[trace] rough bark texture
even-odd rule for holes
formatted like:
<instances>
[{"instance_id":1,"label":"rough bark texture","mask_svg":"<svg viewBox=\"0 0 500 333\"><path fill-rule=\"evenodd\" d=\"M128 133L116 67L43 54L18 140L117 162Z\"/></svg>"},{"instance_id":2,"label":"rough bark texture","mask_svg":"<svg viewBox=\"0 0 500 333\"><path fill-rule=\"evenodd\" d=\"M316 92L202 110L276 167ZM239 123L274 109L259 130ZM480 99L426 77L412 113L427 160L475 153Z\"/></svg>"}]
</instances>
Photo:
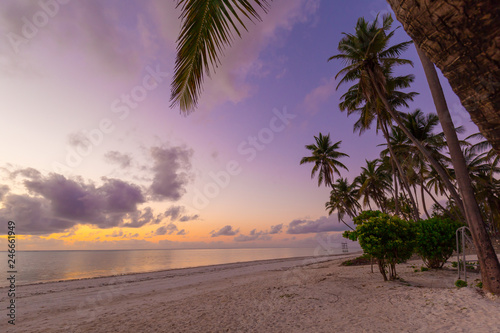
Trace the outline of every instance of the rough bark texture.
<instances>
[{"instance_id":1,"label":"rough bark texture","mask_svg":"<svg viewBox=\"0 0 500 333\"><path fill-rule=\"evenodd\" d=\"M420 48L442 72L461 101L463 105L479 128L481 132L492 144L495 150L500 154L500 4L498 0L388 0L398 19L403 25L406 31Z\"/></svg>"},{"instance_id":2,"label":"rough bark texture","mask_svg":"<svg viewBox=\"0 0 500 333\"><path fill-rule=\"evenodd\" d=\"M436 108L437 113L445 135L460 192L463 200L467 221L471 231L481 269L482 280L485 289L496 294L500 294L500 263L496 255L490 239L485 227L479 207L476 201L474 192L464 156L449 112L444 94L434 65L417 46L417 52L421 60L432 95Z\"/></svg>"}]
</instances>

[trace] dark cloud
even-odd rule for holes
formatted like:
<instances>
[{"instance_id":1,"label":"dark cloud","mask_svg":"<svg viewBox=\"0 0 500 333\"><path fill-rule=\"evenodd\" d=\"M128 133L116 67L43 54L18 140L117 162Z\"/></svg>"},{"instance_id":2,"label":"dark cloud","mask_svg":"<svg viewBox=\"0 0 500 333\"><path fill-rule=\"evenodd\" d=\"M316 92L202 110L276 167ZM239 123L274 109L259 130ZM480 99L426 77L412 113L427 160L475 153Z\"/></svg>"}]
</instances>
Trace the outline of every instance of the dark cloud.
<instances>
[{"instance_id":1,"label":"dark cloud","mask_svg":"<svg viewBox=\"0 0 500 333\"><path fill-rule=\"evenodd\" d=\"M256 229L253 229L250 233L249 235L245 235L241 234L234 238L235 241L240 242L244 242L256 240L263 235L264 235L264 232L262 231L257 232Z\"/></svg>"},{"instance_id":2,"label":"dark cloud","mask_svg":"<svg viewBox=\"0 0 500 333\"><path fill-rule=\"evenodd\" d=\"M235 230L233 230L232 226L228 225L226 225L218 231L212 231L211 233L211 237L226 236L233 236L239 233L239 229Z\"/></svg>"},{"instance_id":3,"label":"dark cloud","mask_svg":"<svg viewBox=\"0 0 500 333\"><path fill-rule=\"evenodd\" d=\"M283 228L283 224L278 224L280 225L271 226L269 233L270 234L277 234L281 233Z\"/></svg>"},{"instance_id":4,"label":"dark cloud","mask_svg":"<svg viewBox=\"0 0 500 333\"><path fill-rule=\"evenodd\" d=\"M23 169L14 172L24 175L37 175L23 182L30 195L13 195L5 196L6 186L0 187L0 191L4 199L4 204L0 212L0 216L13 220L19 220L21 232L32 234L48 234L58 232L63 232L77 224L90 224L102 228L108 228L120 226L133 227L139 227L149 223L159 223L161 216L154 216L152 209L149 207L139 210L138 205L144 203L145 199L140 188L136 185L116 179L103 178L103 184L98 187L79 178L69 179L59 174L52 174L43 178L36 169Z\"/></svg>"},{"instance_id":5,"label":"dark cloud","mask_svg":"<svg viewBox=\"0 0 500 333\"><path fill-rule=\"evenodd\" d=\"M287 234L300 234L315 233L335 231L343 231L348 230L347 226L341 222L339 223L337 218L332 215L328 217L324 216L314 221L310 220L295 220L291 222L288 227Z\"/></svg>"},{"instance_id":6,"label":"dark cloud","mask_svg":"<svg viewBox=\"0 0 500 333\"><path fill-rule=\"evenodd\" d=\"M0 185L0 201L2 201L2 200L7 193L8 193L10 189L9 186L5 185Z\"/></svg>"},{"instance_id":7,"label":"dark cloud","mask_svg":"<svg viewBox=\"0 0 500 333\"><path fill-rule=\"evenodd\" d=\"M107 207L108 210L116 212L133 212L137 210L137 204L144 203L145 200L141 190L137 185L127 183L117 179L109 179L105 178L105 184L97 190L103 196L106 201Z\"/></svg>"},{"instance_id":8,"label":"dark cloud","mask_svg":"<svg viewBox=\"0 0 500 333\"><path fill-rule=\"evenodd\" d=\"M139 187L116 179L103 179L105 183L100 187L96 187L92 184L86 184L79 179L75 180L70 179L58 174L52 174L48 177L24 182L25 186L30 192L41 196L50 202L51 212L55 217L67 219L81 223L94 224L101 228L105 228L114 227L120 225L124 219L137 212L137 205L146 201L145 200Z\"/></svg>"},{"instance_id":9,"label":"dark cloud","mask_svg":"<svg viewBox=\"0 0 500 333\"><path fill-rule=\"evenodd\" d=\"M126 168L130 167L132 162L132 158L128 154L124 154L117 151L108 151L104 156L105 160L109 163L112 164L116 164L120 166L122 168Z\"/></svg>"},{"instance_id":10,"label":"dark cloud","mask_svg":"<svg viewBox=\"0 0 500 333\"><path fill-rule=\"evenodd\" d=\"M155 234L158 235L163 235L167 234L170 235L178 231L178 230L177 226L171 223L166 226L159 227L156 231Z\"/></svg>"},{"instance_id":11,"label":"dark cloud","mask_svg":"<svg viewBox=\"0 0 500 333\"><path fill-rule=\"evenodd\" d=\"M150 207L146 207L141 211L137 211L132 214L130 214L130 222L123 224L123 228L124 227L138 228L150 223L155 224L157 224L161 222L161 214L160 214L155 217L154 213Z\"/></svg>"},{"instance_id":12,"label":"dark cloud","mask_svg":"<svg viewBox=\"0 0 500 333\"><path fill-rule=\"evenodd\" d=\"M192 215L190 216L186 215L181 217L179 220L179 222L184 222L196 220L200 217L199 216L197 213L196 215Z\"/></svg>"},{"instance_id":13,"label":"dark cloud","mask_svg":"<svg viewBox=\"0 0 500 333\"><path fill-rule=\"evenodd\" d=\"M3 207L0 211L0 220L4 221L13 220L16 222L16 234L27 234L38 235L61 232L70 228L77 224L77 222L62 218L53 216L51 210L49 201L45 199L19 195L14 195L10 194L3 200Z\"/></svg>"},{"instance_id":14,"label":"dark cloud","mask_svg":"<svg viewBox=\"0 0 500 333\"><path fill-rule=\"evenodd\" d=\"M178 231L176 235L186 235L187 233L186 234L185 229L180 230L179 233Z\"/></svg>"},{"instance_id":15,"label":"dark cloud","mask_svg":"<svg viewBox=\"0 0 500 333\"><path fill-rule=\"evenodd\" d=\"M184 210L184 207L180 206L171 206L166 212L165 210L164 217L166 218L171 217L169 218L173 221L176 221L180 216Z\"/></svg>"},{"instance_id":16,"label":"dark cloud","mask_svg":"<svg viewBox=\"0 0 500 333\"><path fill-rule=\"evenodd\" d=\"M191 159L193 151L183 147L174 147L168 148L152 147L151 154L154 160L154 165L152 169L154 173L153 181L150 187L150 192L154 200L170 200L177 201L184 195L186 191L185 187L188 183L190 179Z\"/></svg>"}]
</instances>

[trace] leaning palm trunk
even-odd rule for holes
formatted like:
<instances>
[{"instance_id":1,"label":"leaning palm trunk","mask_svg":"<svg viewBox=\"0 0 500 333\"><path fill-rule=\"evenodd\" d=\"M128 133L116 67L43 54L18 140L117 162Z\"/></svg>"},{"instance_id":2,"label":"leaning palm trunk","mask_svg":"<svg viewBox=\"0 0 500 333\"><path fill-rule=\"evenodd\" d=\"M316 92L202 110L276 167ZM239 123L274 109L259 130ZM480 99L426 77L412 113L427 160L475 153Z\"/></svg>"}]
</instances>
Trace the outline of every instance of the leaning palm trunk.
<instances>
[{"instance_id":1,"label":"leaning palm trunk","mask_svg":"<svg viewBox=\"0 0 500 333\"><path fill-rule=\"evenodd\" d=\"M409 194L409 197L412 204L413 212L414 217L416 221L419 220L419 213L413 196L411 192L408 180L405 175L402 171L402 168L393 150L393 148L389 138L389 135L386 127L384 125L386 124L381 124L382 131L387 143L391 157L394 162L401 177L404 186Z\"/></svg>"},{"instance_id":2,"label":"leaning palm trunk","mask_svg":"<svg viewBox=\"0 0 500 333\"><path fill-rule=\"evenodd\" d=\"M461 199L455 188L451 182L448 175L441 165L430 153L413 135L406 127L396 113L390 106L385 94L383 94L380 88L375 79L375 75L371 69L368 69L368 73L372 84L375 89L378 96L381 100L386 110L404 133L410 139L420 152L424 155L434 168L438 174L439 174L445 185L450 192L461 212L465 215L463 204Z\"/></svg>"},{"instance_id":3,"label":"leaning palm trunk","mask_svg":"<svg viewBox=\"0 0 500 333\"><path fill-rule=\"evenodd\" d=\"M450 114L447 105L437 73L433 63L422 52L418 47L416 47L420 58L429 84L436 108L443 130L445 136L456 175L458 186L463 198L466 219L471 230L472 237L476 248L481 269L482 281L486 290L496 294L500 294L500 263L496 255L489 236L485 228L479 207L477 203L468 170Z\"/></svg>"}]
</instances>

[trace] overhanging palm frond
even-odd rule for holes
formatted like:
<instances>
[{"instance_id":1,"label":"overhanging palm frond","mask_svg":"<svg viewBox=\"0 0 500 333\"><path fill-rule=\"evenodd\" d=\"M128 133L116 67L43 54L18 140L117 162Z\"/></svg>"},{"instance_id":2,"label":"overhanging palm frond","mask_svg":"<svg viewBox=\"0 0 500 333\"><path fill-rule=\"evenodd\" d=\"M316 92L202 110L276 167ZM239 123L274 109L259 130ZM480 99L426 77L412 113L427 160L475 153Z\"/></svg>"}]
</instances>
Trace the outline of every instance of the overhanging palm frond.
<instances>
[{"instance_id":1,"label":"overhanging palm frond","mask_svg":"<svg viewBox=\"0 0 500 333\"><path fill-rule=\"evenodd\" d=\"M197 105L198 99L201 92L204 73L210 76L210 66L217 67L220 63L219 55L223 50L233 39L233 31L241 36L238 26L246 28L242 20L245 17L251 21L261 19L257 11L251 3L252 1L266 12L269 7L269 0L179 0L176 6L181 7L182 12L180 17L182 21L182 27L177 43L177 56L175 66L175 71L171 91L171 107L179 105L182 113L192 111Z\"/></svg>"}]
</instances>

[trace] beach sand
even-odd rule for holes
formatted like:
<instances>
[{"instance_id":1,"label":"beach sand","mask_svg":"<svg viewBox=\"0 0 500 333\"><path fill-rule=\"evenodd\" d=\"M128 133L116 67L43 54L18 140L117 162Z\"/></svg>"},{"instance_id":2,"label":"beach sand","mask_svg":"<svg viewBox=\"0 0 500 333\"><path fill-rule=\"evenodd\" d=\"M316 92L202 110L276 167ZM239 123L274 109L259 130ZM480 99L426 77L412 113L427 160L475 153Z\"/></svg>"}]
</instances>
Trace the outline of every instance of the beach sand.
<instances>
[{"instance_id":1,"label":"beach sand","mask_svg":"<svg viewBox=\"0 0 500 333\"><path fill-rule=\"evenodd\" d=\"M6 316L2 315L1 331L15 332L275 332L500 332L500 300L497 296L484 295L473 287L459 289L453 286L457 278L456 270L413 272L423 264L419 259L397 266L398 273L404 280L385 282L375 266L375 273L370 273L370 266L339 266L344 259L333 257L283 259L222 265L110 277L22 286L18 287L15 327L7 324ZM6 287L0 290L2 309L6 303ZM468 280L473 281L480 276L469 273Z\"/></svg>"}]
</instances>

